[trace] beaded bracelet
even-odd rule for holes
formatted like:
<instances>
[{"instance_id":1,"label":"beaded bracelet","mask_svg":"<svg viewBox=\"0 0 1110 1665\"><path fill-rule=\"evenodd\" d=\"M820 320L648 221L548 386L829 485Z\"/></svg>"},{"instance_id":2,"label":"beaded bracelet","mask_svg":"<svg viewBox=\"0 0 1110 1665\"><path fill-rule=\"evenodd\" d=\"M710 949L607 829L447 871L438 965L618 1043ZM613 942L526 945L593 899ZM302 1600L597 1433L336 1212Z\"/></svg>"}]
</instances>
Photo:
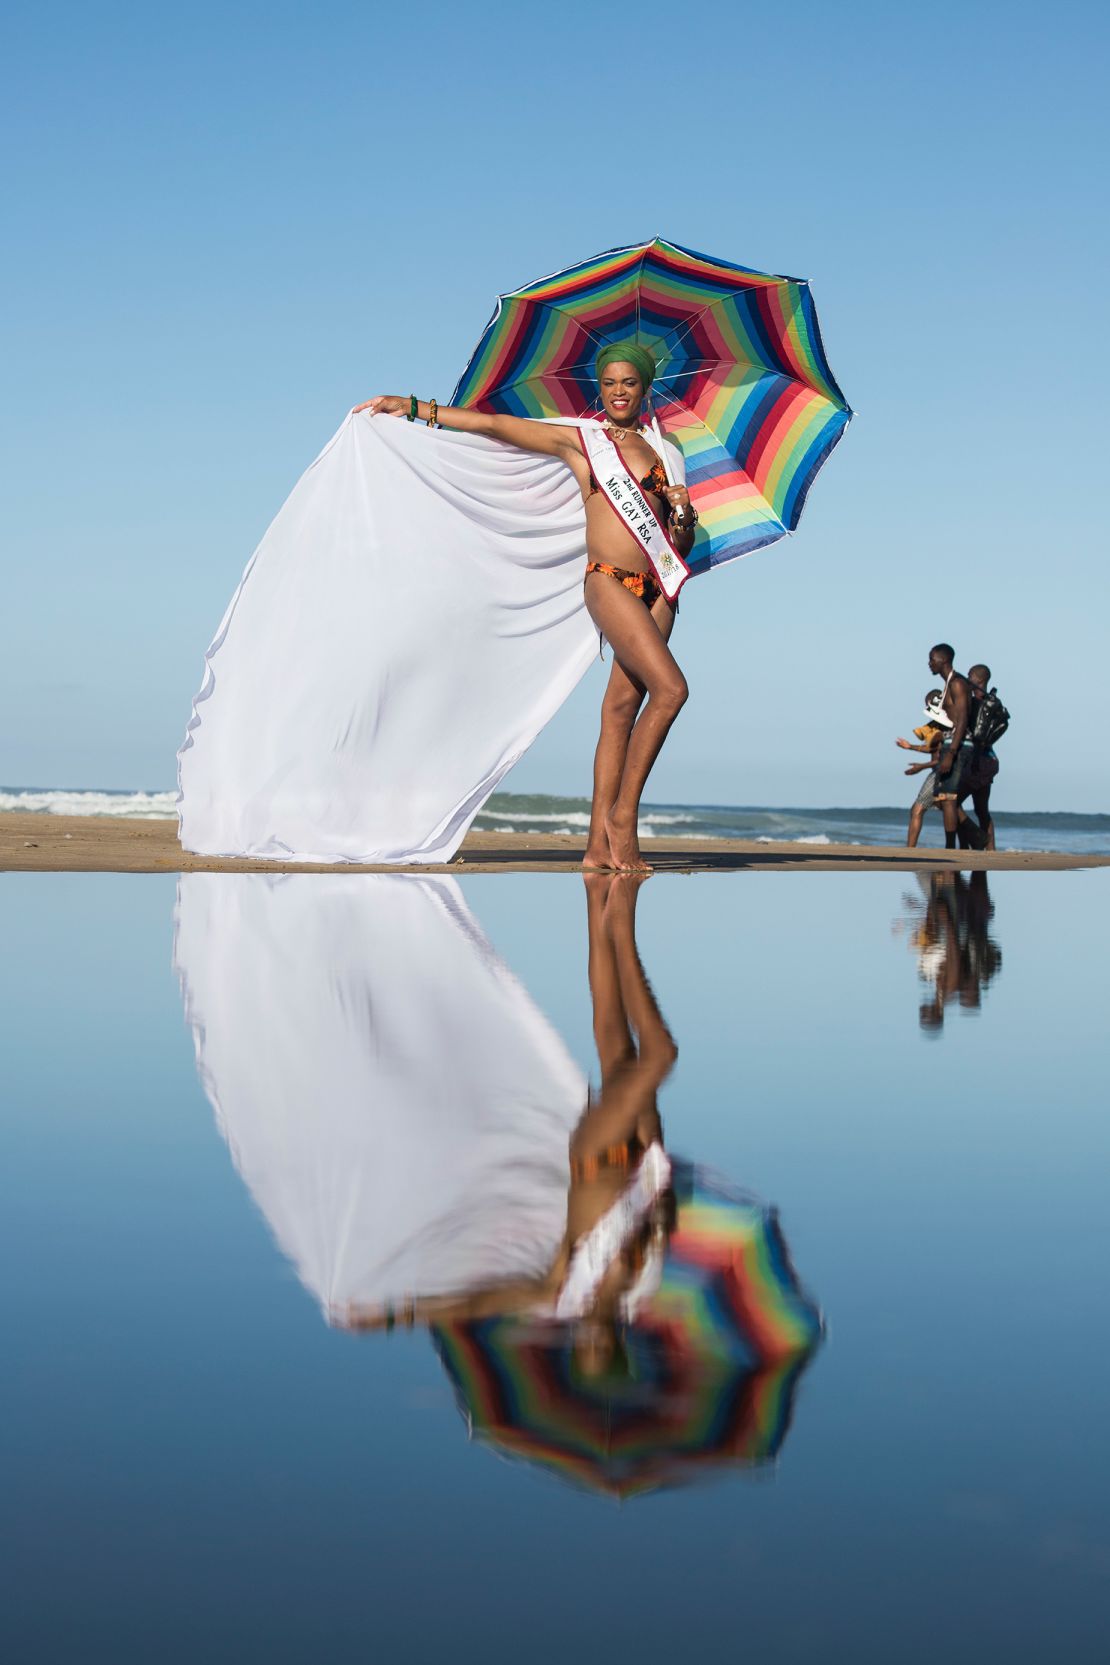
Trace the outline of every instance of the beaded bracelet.
<instances>
[{"instance_id":1,"label":"beaded bracelet","mask_svg":"<svg viewBox=\"0 0 1110 1665\"><path fill-rule=\"evenodd\" d=\"M440 425L438 421L438 403L434 397L429 400L429 414L426 425L430 428L438 428Z\"/></svg>"},{"instance_id":2,"label":"beaded bracelet","mask_svg":"<svg viewBox=\"0 0 1110 1665\"><path fill-rule=\"evenodd\" d=\"M410 422L415 422L418 414L418 402L415 394L410 394L410 404L409 413L407 419Z\"/></svg>"}]
</instances>

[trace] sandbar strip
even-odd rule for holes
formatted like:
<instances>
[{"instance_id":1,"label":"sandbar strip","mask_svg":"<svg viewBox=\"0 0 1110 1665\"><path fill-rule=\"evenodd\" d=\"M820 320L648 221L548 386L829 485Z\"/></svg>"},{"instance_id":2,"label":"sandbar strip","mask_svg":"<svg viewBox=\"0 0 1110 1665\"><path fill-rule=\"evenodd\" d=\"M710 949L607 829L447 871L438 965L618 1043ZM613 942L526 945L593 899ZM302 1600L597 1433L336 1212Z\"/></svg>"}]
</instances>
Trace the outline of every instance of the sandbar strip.
<instances>
[{"instance_id":1,"label":"sandbar strip","mask_svg":"<svg viewBox=\"0 0 1110 1665\"><path fill-rule=\"evenodd\" d=\"M400 872L433 873L574 872L580 867L584 841L581 835L471 832L450 864L410 865L318 864L197 856L180 849L176 820L0 813L0 871L157 873L162 872ZM1110 855L1000 852L990 854L919 847L824 844L768 844L752 841L663 838L642 840L642 851L658 872L692 873L785 870L825 871L862 870L922 871L931 869L1056 871L1110 865Z\"/></svg>"}]
</instances>

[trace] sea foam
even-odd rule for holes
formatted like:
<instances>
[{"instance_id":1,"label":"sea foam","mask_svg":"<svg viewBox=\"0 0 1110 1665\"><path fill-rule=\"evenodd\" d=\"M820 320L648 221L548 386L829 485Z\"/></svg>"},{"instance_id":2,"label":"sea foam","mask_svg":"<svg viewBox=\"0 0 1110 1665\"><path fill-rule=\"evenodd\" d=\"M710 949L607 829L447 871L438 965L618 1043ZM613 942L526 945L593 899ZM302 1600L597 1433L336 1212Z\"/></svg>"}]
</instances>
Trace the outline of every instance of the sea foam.
<instances>
[{"instance_id":1,"label":"sea foam","mask_svg":"<svg viewBox=\"0 0 1110 1665\"><path fill-rule=\"evenodd\" d=\"M176 791L150 792L115 792L68 789L0 789L0 811L79 816L107 816L145 818L172 818L176 816Z\"/></svg>"}]
</instances>

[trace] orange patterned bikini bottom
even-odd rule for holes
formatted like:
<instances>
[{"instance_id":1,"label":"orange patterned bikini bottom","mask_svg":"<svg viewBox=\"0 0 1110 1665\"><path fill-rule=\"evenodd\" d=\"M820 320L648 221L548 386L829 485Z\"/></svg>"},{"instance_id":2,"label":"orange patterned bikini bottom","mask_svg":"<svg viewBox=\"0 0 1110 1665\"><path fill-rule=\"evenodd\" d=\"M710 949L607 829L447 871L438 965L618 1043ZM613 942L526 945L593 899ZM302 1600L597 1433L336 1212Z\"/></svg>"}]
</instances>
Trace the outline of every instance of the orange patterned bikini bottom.
<instances>
[{"instance_id":1,"label":"orange patterned bikini bottom","mask_svg":"<svg viewBox=\"0 0 1110 1665\"><path fill-rule=\"evenodd\" d=\"M612 577L639 599L651 610L662 592L657 582L649 573L629 571L606 563L592 561L587 564L586 575L596 572Z\"/></svg>"}]
</instances>

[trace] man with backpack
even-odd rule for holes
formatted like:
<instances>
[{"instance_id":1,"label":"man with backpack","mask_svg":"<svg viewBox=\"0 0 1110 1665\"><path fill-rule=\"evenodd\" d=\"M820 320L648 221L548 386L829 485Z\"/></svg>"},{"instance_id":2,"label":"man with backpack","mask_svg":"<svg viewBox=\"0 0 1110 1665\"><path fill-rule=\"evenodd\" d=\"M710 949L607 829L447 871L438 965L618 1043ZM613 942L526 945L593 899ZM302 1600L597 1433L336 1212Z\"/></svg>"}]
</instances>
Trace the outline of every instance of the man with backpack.
<instances>
[{"instance_id":1,"label":"man with backpack","mask_svg":"<svg viewBox=\"0 0 1110 1665\"><path fill-rule=\"evenodd\" d=\"M960 784L960 800L970 796L983 841L974 846L993 851L996 847L994 825L989 806L992 785L1000 767L993 745L1008 729L1010 718L995 689L990 688L991 669L982 663L971 667L968 673L971 694L968 731L972 746L972 757Z\"/></svg>"}]
</instances>

